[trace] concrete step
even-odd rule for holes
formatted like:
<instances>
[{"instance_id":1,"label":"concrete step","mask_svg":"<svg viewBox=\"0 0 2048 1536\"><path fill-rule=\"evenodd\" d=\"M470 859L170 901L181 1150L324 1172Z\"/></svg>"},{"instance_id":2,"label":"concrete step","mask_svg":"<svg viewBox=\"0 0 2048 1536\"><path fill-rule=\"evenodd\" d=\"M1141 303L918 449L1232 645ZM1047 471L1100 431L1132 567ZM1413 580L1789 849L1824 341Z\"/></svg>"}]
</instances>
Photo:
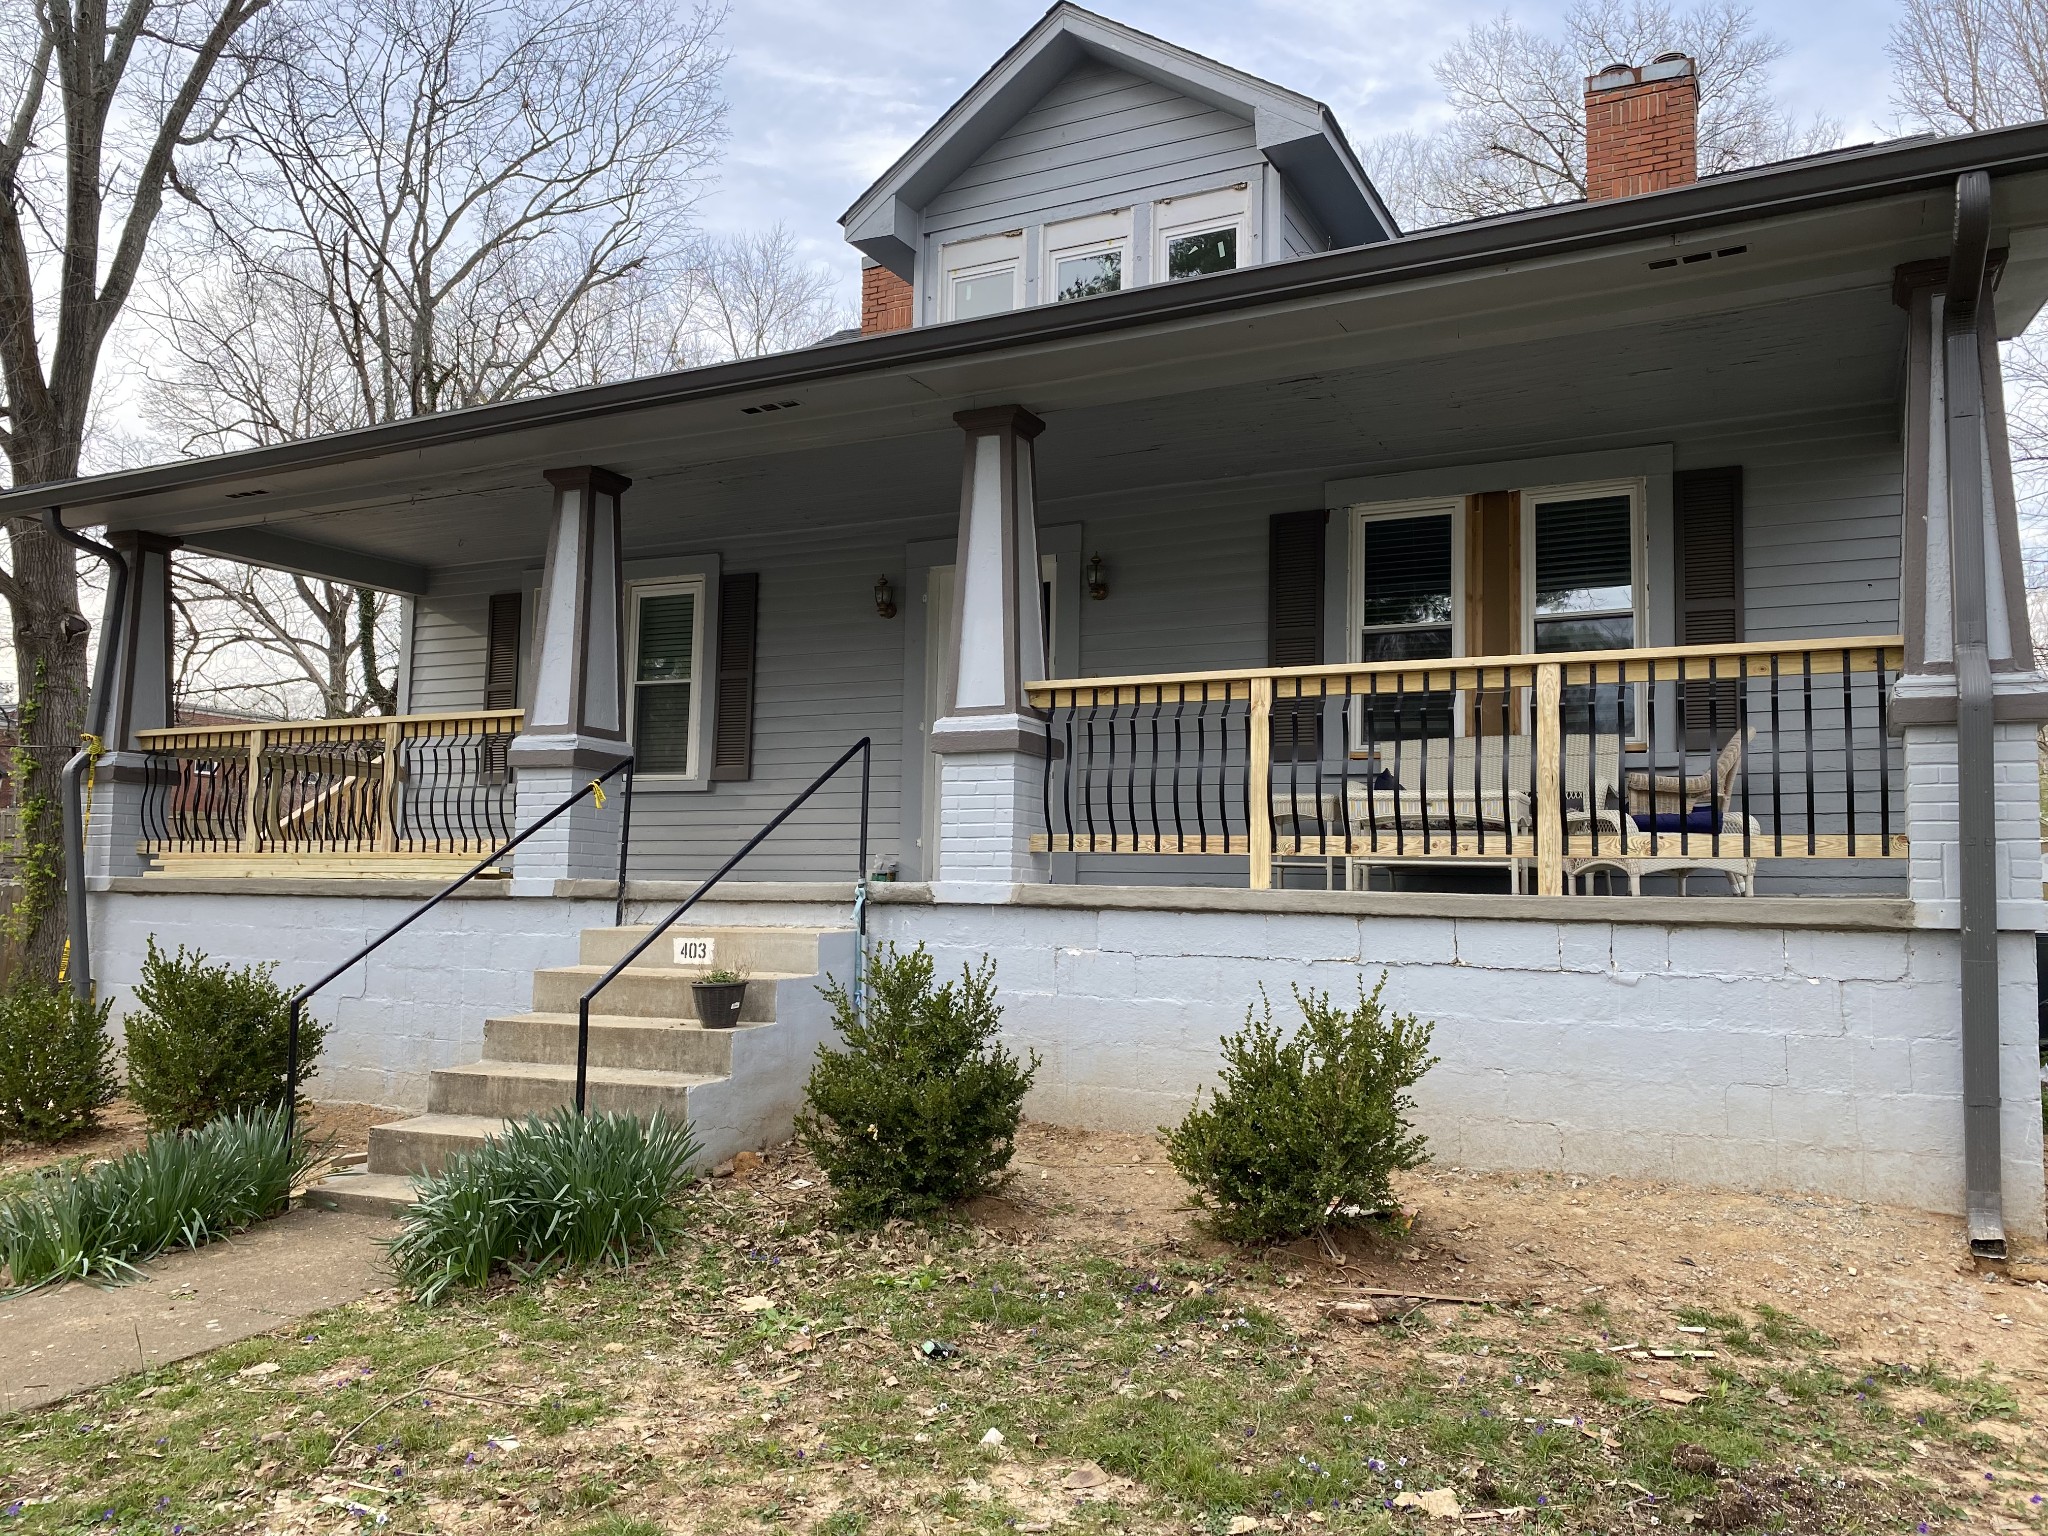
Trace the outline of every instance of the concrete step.
<instances>
[{"instance_id":1,"label":"concrete step","mask_svg":"<svg viewBox=\"0 0 2048 1536\"><path fill-rule=\"evenodd\" d=\"M485 1061L461 1067L438 1069L429 1075L429 1114L520 1119L574 1103L575 1070L572 1064ZM588 1075L587 1109L597 1111L624 1113L645 1119L658 1112L677 1122L687 1120L687 1090L714 1080L712 1075L614 1068L592 1069Z\"/></svg>"},{"instance_id":2,"label":"concrete step","mask_svg":"<svg viewBox=\"0 0 2048 1536\"><path fill-rule=\"evenodd\" d=\"M695 1021L698 1017L691 985L699 973L670 966L634 967L620 974L599 995L593 1005L609 1016ZM606 973L609 964L583 964L535 971L533 987L533 1012L576 1014L580 996ZM741 1022L772 1022L776 981L811 976L816 972L751 973L740 1017Z\"/></svg>"},{"instance_id":3,"label":"concrete step","mask_svg":"<svg viewBox=\"0 0 2048 1536\"><path fill-rule=\"evenodd\" d=\"M731 1028L707 1028L695 1021L592 1015L589 1064L596 1069L621 1068L723 1076L731 1071L734 1033L765 1026L759 1023ZM486 1020L484 1057L487 1062L523 1062L573 1065L576 1057L578 1020L575 1012L535 1012Z\"/></svg>"},{"instance_id":4,"label":"concrete step","mask_svg":"<svg viewBox=\"0 0 2048 1536\"><path fill-rule=\"evenodd\" d=\"M797 976L814 975L818 968L818 929L682 925L680 924L669 930L634 964L634 968L680 967L695 973L714 968L735 969L751 977L772 973ZM650 931L648 925L582 930L578 960L583 964L607 966L613 964ZM678 940L690 946L710 945L710 959L701 961L678 959Z\"/></svg>"},{"instance_id":5,"label":"concrete step","mask_svg":"<svg viewBox=\"0 0 2048 1536\"><path fill-rule=\"evenodd\" d=\"M306 1204L323 1209L378 1216L400 1216L410 1210L416 1199L415 1183L410 1176L355 1171L334 1174L310 1187L304 1197Z\"/></svg>"},{"instance_id":6,"label":"concrete step","mask_svg":"<svg viewBox=\"0 0 2048 1536\"><path fill-rule=\"evenodd\" d=\"M502 1117L430 1113L370 1128L368 1170L372 1174L408 1177L419 1173L439 1174L449 1153L470 1150L504 1129L505 1121Z\"/></svg>"}]
</instances>

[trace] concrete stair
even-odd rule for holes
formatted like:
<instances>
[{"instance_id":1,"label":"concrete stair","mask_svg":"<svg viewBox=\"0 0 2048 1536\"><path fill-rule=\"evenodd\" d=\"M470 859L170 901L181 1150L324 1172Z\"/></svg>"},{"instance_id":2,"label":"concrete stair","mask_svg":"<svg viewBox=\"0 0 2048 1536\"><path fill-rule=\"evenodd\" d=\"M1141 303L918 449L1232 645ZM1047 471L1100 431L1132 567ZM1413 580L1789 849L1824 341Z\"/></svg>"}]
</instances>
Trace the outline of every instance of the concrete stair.
<instances>
[{"instance_id":1,"label":"concrete stair","mask_svg":"<svg viewBox=\"0 0 2048 1536\"><path fill-rule=\"evenodd\" d=\"M798 1062L806 1066L819 1034L822 1005L814 996L823 947L833 949L835 974L846 974L851 935L828 931L769 928L678 928L667 934L602 992L591 1020L587 1104L590 1109L690 1120L711 1161L744 1144L760 1145L784 1135L803 1078L787 1081ZM578 998L648 929L630 927L584 930L577 964L535 971L530 1012L486 1019L481 1060L431 1072L426 1113L371 1128L368 1162L362 1171L337 1173L313 1187L308 1198L327 1207L391 1215L411 1205L415 1175L439 1173L450 1154L476 1147L510 1122L574 1102ZM739 1025L706 1029L697 1016L690 984L711 968L740 970L749 982ZM803 1020L795 1027L778 1020L778 999L794 998ZM677 938L691 955L710 949L710 962L677 963Z\"/></svg>"}]
</instances>

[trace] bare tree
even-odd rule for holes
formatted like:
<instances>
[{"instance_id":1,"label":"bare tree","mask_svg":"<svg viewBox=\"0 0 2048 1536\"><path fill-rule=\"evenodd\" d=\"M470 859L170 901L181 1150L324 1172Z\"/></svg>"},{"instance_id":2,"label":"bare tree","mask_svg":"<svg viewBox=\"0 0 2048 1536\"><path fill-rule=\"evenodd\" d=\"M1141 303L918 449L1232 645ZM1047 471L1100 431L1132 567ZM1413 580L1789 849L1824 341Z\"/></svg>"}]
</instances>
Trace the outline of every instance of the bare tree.
<instances>
[{"instance_id":1,"label":"bare tree","mask_svg":"<svg viewBox=\"0 0 2048 1536\"><path fill-rule=\"evenodd\" d=\"M806 346L856 320L838 296L838 279L829 269L803 259L789 230L779 223L765 232L734 235L703 241L696 250L695 323L692 328L701 345L717 357L732 358L759 356Z\"/></svg>"},{"instance_id":2,"label":"bare tree","mask_svg":"<svg viewBox=\"0 0 2048 1536\"><path fill-rule=\"evenodd\" d=\"M1984 130L2048 118L2048 0L1907 0L1887 46L1894 66L1893 98L1902 130L1949 134ZM2037 619L2048 612L2048 339L2038 323L2000 349L2007 394L2007 417L2020 508L2030 612ZM2048 628L2034 624L2037 652Z\"/></svg>"},{"instance_id":3,"label":"bare tree","mask_svg":"<svg viewBox=\"0 0 2048 1536\"><path fill-rule=\"evenodd\" d=\"M1584 78L1615 62L1644 63L1664 52L1680 51L1695 59L1700 87L1699 161L1702 174L1713 174L1826 146L1839 138L1838 126L1822 118L1801 126L1777 105L1770 89L1770 69L1783 52L1783 44L1757 27L1750 10L1730 0L1707 0L1682 12L1659 0L1580 0L1565 15L1557 35L1538 34L1506 15L1474 25L1434 66L1454 115L1440 133L1395 135L1367 147L1375 180L1403 223L1412 226L1501 213L1585 197Z\"/></svg>"},{"instance_id":4,"label":"bare tree","mask_svg":"<svg viewBox=\"0 0 2048 1536\"><path fill-rule=\"evenodd\" d=\"M0 90L6 91L0 153L0 439L13 486L67 479L78 473L104 349L137 282L169 187L179 185L254 72L258 20L269 0L127 0L116 12L102 0L39 0L0 12ZM55 976L63 949L58 773L76 741L85 710L85 634L74 551L27 518L8 523L9 560L0 589L9 608L24 742L17 755L18 839L24 888L11 923L35 974Z\"/></svg>"},{"instance_id":5,"label":"bare tree","mask_svg":"<svg viewBox=\"0 0 2048 1536\"><path fill-rule=\"evenodd\" d=\"M516 397L587 380L600 365L590 353L621 304L690 270L690 214L722 139L720 10L600 0L341 0L294 31L287 64L255 82L233 106L224 131L235 153L164 257L144 367L143 416L171 452L223 451ZM221 562L192 561L180 592L190 618L182 632L216 687L235 674L238 654L270 693L285 686L337 714L395 707L387 603L377 595L307 581L262 579Z\"/></svg>"},{"instance_id":6,"label":"bare tree","mask_svg":"<svg viewBox=\"0 0 2048 1536\"><path fill-rule=\"evenodd\" d=\"M395 711L395 686L382 659L395 651L400 603L389 594L218 560L184 559L175 565L175 693L180 710L217 711L274 718L342 718Z\"/></svg>"}]
</instances>

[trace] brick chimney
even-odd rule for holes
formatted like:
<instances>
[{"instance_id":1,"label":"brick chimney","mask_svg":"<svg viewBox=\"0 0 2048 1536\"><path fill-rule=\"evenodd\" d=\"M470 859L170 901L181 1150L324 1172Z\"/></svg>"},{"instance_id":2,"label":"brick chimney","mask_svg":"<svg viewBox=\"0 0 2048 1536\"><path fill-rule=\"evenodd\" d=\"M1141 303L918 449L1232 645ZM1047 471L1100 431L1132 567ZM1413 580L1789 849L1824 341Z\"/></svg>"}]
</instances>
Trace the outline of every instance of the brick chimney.
<instances>
[{"instance_id":1,"label":"brick chimney","mask_svg":"<svg viewBox=\"0 0 2048 1536\"><path fill-rule=\"evenodd\" d=\"M1585 81L1587 197L1593 201L1635 195L1690 183L1697 179L1698 83L1692 58L1668 52L1645 66L1611 65Z\"/></svg>"},{"instance_id":2,"label":"brick chimney","mask_svg":"<svg viewBox=\"0 0 2048 1536\"><path fill-rule=\"evenodd\" d=\"M910 328L913 323L913 290L910 284L882 265L864 261L862 275L861 330L865 335Z\"/></svg>"}]
</instances>

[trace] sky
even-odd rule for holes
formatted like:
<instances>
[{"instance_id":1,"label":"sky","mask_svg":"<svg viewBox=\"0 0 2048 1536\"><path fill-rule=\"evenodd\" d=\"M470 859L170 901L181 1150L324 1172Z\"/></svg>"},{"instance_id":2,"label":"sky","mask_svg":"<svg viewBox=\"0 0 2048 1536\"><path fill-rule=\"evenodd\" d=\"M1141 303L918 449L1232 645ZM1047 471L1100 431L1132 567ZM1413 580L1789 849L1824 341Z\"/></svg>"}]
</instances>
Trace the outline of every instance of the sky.
<instances>
[{"instance_id":1,"label":"sky","mask_svg":"<svg viewBox=\"0 0 2048 1536\"><path fill-rule=\"evenodd\" d=\"M723 233L787 224L811 259L844 268L849 300L857 287L857 256L842 243L836 218L943 110L1045 12L1040 0L897 0L888 7L831 0L734 0L726 29L730 138L719 183L701 208L705 225ZM1101 0L1092 9L1329 104L1355 143L1394 130L1426 127L1445 112L1430 65L1471 23L1506 11L1530 27L1547 31L1569 0L1206 0ZM1889 110L1889 63L1884 50L1896 5L1848 0L1760 0L1751 7L1760 24L1788 45L1775 73L1781 99L1802 119L1821 113L1841 121L1846 143L1884 136Z\"/></svg>"}]
</instances>

